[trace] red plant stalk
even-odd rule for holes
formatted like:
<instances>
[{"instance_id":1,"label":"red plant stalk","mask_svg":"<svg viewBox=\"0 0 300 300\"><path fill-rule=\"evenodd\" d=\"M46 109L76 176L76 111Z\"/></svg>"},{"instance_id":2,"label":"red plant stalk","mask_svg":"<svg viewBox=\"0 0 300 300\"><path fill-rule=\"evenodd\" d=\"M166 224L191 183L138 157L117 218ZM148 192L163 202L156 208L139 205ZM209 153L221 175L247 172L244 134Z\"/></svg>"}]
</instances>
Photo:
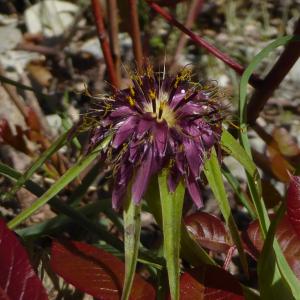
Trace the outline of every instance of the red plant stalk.
<instances>
[{"instance_id":1,"label":"red plant stalk","mask_svg":"<svg viewBox=\"0 0 300 300\"><path fill-rule=\"evenodd\" d=\"M226 54L221 51L201 37L195 34L181 23L176 20L173 16L163 9L157 4L151 1L147 1L148 5L168 21L190 37L193 42L199 46L206 49L210 53L222 61L234 70L240 75L242 75L245 69L245 68L230 57ZM260 78L256 75L252 75L249 81L251 85L255 87L259 86L260 82L261 82Z\"/></svg>"},{"instance_id":2,"label":"red plant stalk","mask_svg":"<svg viewBox=\"0 0 300 300\"><path fill-rule=\"evenodd\" d=\"M132 42L133 40L133 46L134 54L138 70L140 71L142 70L143 58L143 54L141 40L141 36L139 23L137 7L137 1L135 0L128 0L129 6L130 23Z\"/></svg>"},{"instance_id":3,"label":"red plant stalk","mask_svg":"<svg viewBox=\"0 0 300 300\"><path fill-rule=\"evenodd\" d=\"M119 32L118 19L118 11L117 0L107 0L107 4L109 17L109 23L111 47L112 49L114 64L118 82L120 82L121 78L121 70L120 65L121 67L120 46L118 36Z\"/></svg>"},{"instance_id":4,"label":"red plant stalk","mask_svg":"<svg viewBox=\"0 0 300 300\"><path fill-rule=\"evenodd\" d=\"M101 5L100 0L91 0L92 5L92 9L95 21L95 23L100 43L104 57L107 68L110 81L113 86L118 87L119 85L116 74L112 56L107 35L104 24L103 15L103 10Z\"/></svg>"},{"instance_id":5,"label":"red plant stalk","mask_svg":"<svg viewBox=\"0 0 300 300\"><path fill-rule=\"evenodd\" d=\"M279 58L273 67L267 75L262 81L260 86L254 93L250 99L247 111L248 122L251 124L254 124L259 114L263 109L268 99L271 97L275 90L279 85L296 62L300 55L300 41L292 41L287 45ZM300 18L297 23L294 31L294 35L300 35Z\"/></svg>"}]
</instances>

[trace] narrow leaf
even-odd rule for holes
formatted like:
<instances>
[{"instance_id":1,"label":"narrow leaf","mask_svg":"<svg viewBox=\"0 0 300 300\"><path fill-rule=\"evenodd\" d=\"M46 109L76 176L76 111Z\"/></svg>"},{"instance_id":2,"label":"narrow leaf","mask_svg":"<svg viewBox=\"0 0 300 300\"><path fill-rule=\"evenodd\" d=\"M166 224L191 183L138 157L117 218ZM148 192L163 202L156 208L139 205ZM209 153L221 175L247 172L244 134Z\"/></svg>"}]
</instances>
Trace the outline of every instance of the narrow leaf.
<instances>
[{"instance_id":1,"label":"narrow leaf","mask_svg":"<svg viewBox=\"0 0 300 300\"><path fill-rule=\"evenodd\" d=\"M124 235L125 257L125 278L123 290L122 295L122 300L129 299L134 278L136 267L138 255L141 227L141 205L137 205L132 201L131 197L127 197L125 204L123 215L124 225Z\"/></svg>"},{"instance_id":2,"label":"narrow leaf","mask_svg":"<svg viewBox=\"0 0 300 300\"><path fill-rule=\"evenodd\" d=\"M181 255L183 258L194 266L200 265L204 263L209 264L216 264L212 259L200 245L195 241L193 237L188 231L184 223L182 221L181 230ZM157 177L154 177L150 182L149 187L145 196L147 203L149 211L152 213L161 229L163 228L162 215L162 211L161 202L158 183Z\"/></svg>"},{"instance_id":3,"label":"narrow leaf","mask_svg":"<svg viewBox=\"0 0 300 300\"><path fill-rule=\"evenodd\" d=\"M251 150L247 132L247 121L246 117L247 109L247 86L252 73L253 73L258 64L269 54L275 49L280 46L285 45L291 41L300 40L300 37L285 36L277 39L271 43L256 55L243 74L241 79L240 86L239 109L240 129L241 127L240 137L241 143L248 154L251 158ZM257 179L254 178L247 174L249 188L257 213L263 236L265 239L270 223L267 212L261 197L260 192L257 188ZM292 271L290 269L276 241L275 240L274 247L274 252L275 250L277 264L281 275L286 283L290 285L294 297L300 294L300 286ZM268 239L272 240L272 233L269 233L271 237ZM276 276L278 276L278 272L275 272Z\"/></svg>"},{"instance_id":4,"label":"narrow leaf","mask_svg":"<svg viewBox=\"0 0 300 300\"><path fill-rule=\"evenodd\" d=\"M164 256L166 260L167 269L172 300L179 300L179 287L180 265L179 261L180 249L181 229L182 211L185 189L182 182L179 183L174 193L169 192L167 182L167 171L165 168L158 177L160 197L161 201L162 213L163 228L164 244Z\"/></svg>"},{"instance_id":5,"label":"narrow leaf","mask_svg":"<svg viewBox=\"0 0 300 300\"><path fill-rule=\"evenodd\" d=\"M288 265L276 240L274 240L276 229L284 213L284 206L282 205L278 212L276 217L272 221L270 226L268 232L259 260L258 265L258 275L261 295L263 299L292 299L294 294L296 295L299 284L295 276ZM283 272L286 276L281 276Z\"/></svg>"},{"instance_id":6,"label":"narrow leaf","mask_svg":"<svg viewBox=\"0 0 300 300\"><path fill-rule=\"evenodd\" d=\"M38 278L30 264L28 256L25 250L18 240L15 234L8 229L4 221L0 218L0 295L0 299L15 300L19 299L26 300L44 300L48 299L44 288L39 278Z\"/></svg>"},{"instance_id":7,"label":"narrow leaf","mask_svg":"<svg viewBox=\"0 0 300 300\"><path fill-rule=\"evenodd\" d=\"M229 229L233 240L238 250L240 257L241 262L243 267L246 274L248 273L248 267L246 257L237 227L231 212L231 210L224 185L221 171L215 150L212 150L210 158L205 162L204 172L209 184L209 185L213 192L217 201L222 214Z\"/></svg>"},{"instance_id":8,"label":"narrow leaf","mask_svg":"<svg viewBox=\"0 0 300 300\"><path fill-rule=\"evenodd\" d=\"M108 143L111 137L108 137L92 152L73 166L61 177L57 180L55 184L50 187L39 199L35 201L33 205L23 211L7 224L10 228L14 228L22 222L29 217L58 193L68 184L78 176L83 170L87 168L94 159L99 155L99 151L104 148Z\"/></svg>"}]
</instances>

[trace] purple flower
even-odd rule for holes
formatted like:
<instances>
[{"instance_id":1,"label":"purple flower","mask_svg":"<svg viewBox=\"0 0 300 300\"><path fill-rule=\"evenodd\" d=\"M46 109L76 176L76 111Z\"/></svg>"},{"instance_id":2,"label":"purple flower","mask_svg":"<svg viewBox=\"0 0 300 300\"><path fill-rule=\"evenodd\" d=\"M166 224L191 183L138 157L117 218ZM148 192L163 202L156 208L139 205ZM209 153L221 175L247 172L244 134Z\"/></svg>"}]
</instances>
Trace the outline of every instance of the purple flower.
<instances>
[{"instance_id":1,"label":"purple flower","mask_svg":"<svg viewBox=\"0 0 300 300\"><path fill-rule=\"evenodd\" d=\"M113 167L114 186L112 196L113 208L119 208L130 184L134 203L139 204L146 190L151 177L165 167L169 168L168 185L170 192L174 191L180 180L184 179L187 190L197 207L202 207L202 201L198 183L204 162L213 146L219 146L222 129L221 124L224 117L224 109L221 103L222 96L219 89L212 84L203 85L191 81L191 75L189 69L184 69L175 76L169 76L153 72L149 64L143 73L132 75L132 86L122 90L116 90L113 96L100 96L94 108L88 115L94 122L94 126L91 132L90 145L91 150L107 136L111 135L112 139L106 153L106 162Z\"/></svg>"}]
</instances>

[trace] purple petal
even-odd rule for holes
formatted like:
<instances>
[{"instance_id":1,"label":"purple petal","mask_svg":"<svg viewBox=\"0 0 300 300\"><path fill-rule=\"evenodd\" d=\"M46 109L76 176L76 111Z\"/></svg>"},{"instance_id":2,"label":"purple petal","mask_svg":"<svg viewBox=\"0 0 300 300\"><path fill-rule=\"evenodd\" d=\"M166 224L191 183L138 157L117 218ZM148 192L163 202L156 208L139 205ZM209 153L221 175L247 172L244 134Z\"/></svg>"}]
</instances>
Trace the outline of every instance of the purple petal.
<instances>
[{"instance_id":1,"label":"purple petal","mask_svg":"<svg viewBox=\"0 0 300 300\"><path fill-rule=\"evenodd\" d=\"M118 210L120 209L123 199L126 193L126 186L115 183L113 188L112 195L112 205L113 209Z\"/></svg>"},{"instance_id":2,"label":"purple petal","mask_svg":"<svg viewBox=\"0 0 300 300\"><path fill-rule=\"evenodd\" d=\"M166 123L164 122L162 123L156 124L154 131L154 137L156 149L158 153L159 156L162 157L165 155L166 147L167 149L168 133L168 127Z\"/></svg>"},{"instance_id":3,"label":"purple petal","mask_svg":"<svg viewBox=\"0 0 300 300\"><path fill-rule=\"evenodd\" d=\"M198 209L202 207L203 205L203 203L199 188L199 186L192 174L189 174L189 176L186 176L185 179L187 188L192 199Z\"/></svg>"},{"instance_id":4,"label":"purple petal","mask_svg":"<svg viewBox=\"0 0 300 300\"><path fill-rule=\"evenodd\" d=\"M132 163L135 163L133 162L137 161L139 155L141 151L140 150L140 145L139 141L131 143L129 145L129 156L128 160Z\"/></svg>"},{"instance_id":5,"label":"purple petal","mask_svg":"<svg viewBox=\"0 0 300 300\"><path fill-rule=\"evenodd\" d=\"M182 175L185 174L185 162L184 153L182 152L177 152L176 154L175 161L177 168Z\"/></svg>"},{"instance_id":6,"label":"purple petal","mask_svg":"<svg viewBox=\"0 0 300 300\"><path fill-rule=\"evenodd\" d=\"M121 117L128 116L132 115L134 112L130 107L126 106L122 106L120 107L119 107L109 115L111 116L109 117L113 118L117 118Z\"/></svg>"},{"instance_id":7,"label":"purple petal","mask_svg":"<svg viewBox=\"0 0 300 300\"><path fill-rule=\"evenodd\" d=\"M208 131L204 132L201 136L203 143L206 149L210 149L214 144L215 141L214 136L212 132L206 132Z\"/></svg>"},{"instance_id":8,"label":"purple petal","mask_svg":"<svg viewBox=\"0 0 300 300\"><path fill-rule=\"evenodd\" d=\"M127 191L127 187L132 175L132 167L127 163L126 163L128 154L127 156L125 156L117 172L117 174L114 182L114 186L112 194L112 204L114 209L119 209L121 205L123 199Z\"/></svg>"},{"instance_id":9,"label":"purple petal","mask_svg":"<svg viewBox=\"0 0 300 300\"><path fill-rule=\"evenodd\" d=\"M182 89L177 92L176 91L170 102L170 108L173 109L179 105L184 99L186 95L186 91L183 89Z\"/></svg>"},{"instance_id":10,"label":"purple petal","mask_svg":"<svg viewBox=\"0 0 300 300\"><path fill-rule=\"evenodd\" d=\"M170 170L169 174L167 184L168 182L168 188L170 192L174 192L175 191L180 179L180 174L177 169L178 168L174 167Z\"/></svg>"},{"instance_id":11,"label":"purple petal","mask_svg":"<svg viewBox=\"0 0 300 300\"><path fill-rule=\"evenodd\" d=\"M153 125L153 121L152 120L142 119L141 119L138 124L137 128L136 132L137 130L137 138L139 139L143 137L152 126Z\"/></svg>"},{"instance_id":12,"label":"purple petal","mask_svg":"<svg viewBox=\"0 0 300 300\"><path fill-rule=\"evenodd\" d=\"M201 153L194 142L189 139L186 139L183 144L184 144L185 151L185 155L187 159L188 164L192 174L195 178L199 177L200 171L203 161Z\"/></svg>"},{"instance_id":13,"label":"purple petal","mask_svg":"<svg viewBox=\"0 0 300 300\"><path fill-rule=\"evenodd\" d=\"M137 118L134 116L132 116L127 119L127 120L123 122L119 128L116 133L112 144L114 148L118 148L133 132L135 129L137 121Z\"/></svg>"},{"instance_id":14,"label":"purple petal","mask_svg":"<svg viewBox=\"0 0 300 300\"><path fill-rule=\"evenodd\" d=\"M147 188L150 179L151 173L151 168L153 157L152 152L152 148L150 147L139 168L135 177L132 187L132 198L134 202L134 203L139 204Z\"/></svg>"},{"instance_id":15,"label":"purple petal","mask_svg":"<svg viewBox=\"0 0 300 300\"><path fill-rule=\"evenodd\" d=\"M190 102L183 105L178 109L176 113L178 117L183 118L187 116L191 116L196 115L200 117L202 115L207 112L207 107L201 104L197 104L193 103Z\"/></svg>"}]
</instances>

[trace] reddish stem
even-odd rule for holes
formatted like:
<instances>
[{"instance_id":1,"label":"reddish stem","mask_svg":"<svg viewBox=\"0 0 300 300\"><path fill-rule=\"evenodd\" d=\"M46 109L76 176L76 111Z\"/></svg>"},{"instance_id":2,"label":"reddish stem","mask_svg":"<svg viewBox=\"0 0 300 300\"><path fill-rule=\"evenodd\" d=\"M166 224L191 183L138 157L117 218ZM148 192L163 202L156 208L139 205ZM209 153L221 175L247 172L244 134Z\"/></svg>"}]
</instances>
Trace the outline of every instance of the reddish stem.
<instances>
[{"instance_id":1,"label":"reddish stem","mask_svg":"<svg viewBox=\"0 0 300 300\"><path fill-rule=\"evenodd\" d=\"M151 1L147 1L148 5L168 21L190 37L193 42L201 47L206 49L210 53L221 60L230 67L234 70L240 75L244 72L245 68L227 55L209 43L201 37L195 34L181 23L177 21L174 17L165 10L161 8L158 4L154 3ZM261 80L257 75L252 75L249 81L251 85L255 87L258 86Z\"/></svg>"},{"instance_id":2,"label":"reddish stem","mask_svg":"<svg viewBox=\"0 0 300 300\"><path fill-rule=\"evenodd\" d=\"M251 124L254 124L257 118L264 107L268 99L271 97L275 90L279 85L296 62L300 55L300 41L292 41L287 45L279 58L271 70L261 83L260 87L255 91L250 100L247 111L248 122ZM300 35L300 18L297 23L294 31L294 35Z\"/></svg>"},{"instance_id":3,"label":"reddish stem","mask_svg":"<svg viewBox=\"0 0 300 300\"><path fill-rule=\"evenodd\" d=\"M121 67L120 69L121 64L120 49L119 39L118 34L119 36L118 15L118 11L117 0L107 0L107 4L109 17L110 33L110 39L111 43L114 62L116 75L119 83L121 79Z\"/></svg>"},{"instance_id":4,"label":"reddish stem","mask_svg":"<svg viewBox=\"0 0 300 300\"><path fill-rule=\"evenodd\" d=\"M139 23L137 7L137 1L135 0L128 0L129 6L130 23L132 42L133 40L133 46L134 54L137 65L138 70L141 71L143 62L143 54L141 40L141 36Z\"/></svg>"},{"instance_id":5,"label":"reddish stem","mask_svg":"<svg viewBox=\"0 0 300 300\"><path fill-rule=\"evenodd\" d=\"M115 71L115 69L109 44L104 24L103 15L103 10L99 0L91 0L92 4L92 10L94 15L95 23L100 43L107 68L109 77L112 85L116 87L120 86L119 85Z\"/></svg>"}]
</instances>

